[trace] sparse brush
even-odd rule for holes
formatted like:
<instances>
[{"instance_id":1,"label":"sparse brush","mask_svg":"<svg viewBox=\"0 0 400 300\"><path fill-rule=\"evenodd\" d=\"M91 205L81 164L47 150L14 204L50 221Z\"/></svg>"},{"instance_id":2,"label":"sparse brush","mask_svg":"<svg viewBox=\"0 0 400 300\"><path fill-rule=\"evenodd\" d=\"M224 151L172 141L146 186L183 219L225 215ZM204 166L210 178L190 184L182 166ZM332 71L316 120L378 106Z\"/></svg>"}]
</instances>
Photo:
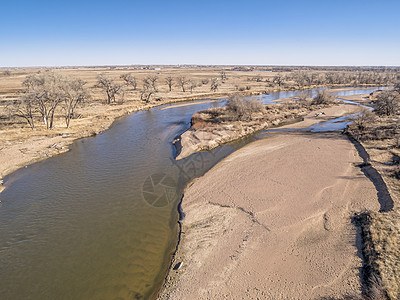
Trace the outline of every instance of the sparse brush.
<instances>
[{"instance_id":1,"label":"sparse brush","mask_svg":"<svg viewBox=\"0 0 400 300\"><path fill-rule=\"evenodd\" d=\"M314 97L311 103L313 105L330 104L334 101L334 97L328 92L325 89L324 91L320 91L316 97Z\"/></svg>"},{"instance_id":2,"label":"sparse brush","mask_svg":"<svg viewBox=\"0 0 400 300\"><path fill-rule=\"evenodd\" d=\"M364 108L354 119L353 123L349 126L357 130L361 131L365 131L368 126L369 125L370 125L375 121L376 117L376 116L371 110Z\"/></svg>"},{"instance_id":3,"label":"sparse brush","mask_svg":"<svg viewBox=\"0 0 400 300\"><path fill-rule=\"evenodd\" d=\"M230 111L234 119L239 120L251 120L254 113L260 112L264 109L264 105L254 97L246 98L240 94L236 94L232 96L227 100L227 110Z\"/></svg>"},{"instance_id":4,"label":"sparse brush","mask_svg":"<svg viewBox=\"0 0 400 300\"><path fill-rule=\"evenodd\" d=\"M356 217L362 230L363 247L364 265L364 269L366 277L365 283L366 287L367 299L374 300L388 299L393 300L400 298L400 254L398 250L400 247L400 213L396 210L385 212L367 212L360 214Z\"/></svg>"}]
</instances>

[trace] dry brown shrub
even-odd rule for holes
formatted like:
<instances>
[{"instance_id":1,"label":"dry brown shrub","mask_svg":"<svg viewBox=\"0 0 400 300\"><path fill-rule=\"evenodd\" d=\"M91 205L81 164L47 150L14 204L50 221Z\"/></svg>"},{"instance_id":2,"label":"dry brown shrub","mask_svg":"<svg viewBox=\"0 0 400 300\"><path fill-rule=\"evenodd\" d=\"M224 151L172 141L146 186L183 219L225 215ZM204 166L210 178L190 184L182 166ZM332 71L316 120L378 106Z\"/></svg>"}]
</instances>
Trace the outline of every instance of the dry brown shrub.
<instances>
[{"instance_id":1,"label":"dry brown shrub","mask_svg":"<svg viewBox=\"0 0 400 300\"><path fill-rule=\"evenodd\" d=\"M334 98L328 91L324 90L317 93L319 94L315 97L313 99L311 103L313 105L329 104L333 103L334 99Z\"/></svg>"}]
</instances>

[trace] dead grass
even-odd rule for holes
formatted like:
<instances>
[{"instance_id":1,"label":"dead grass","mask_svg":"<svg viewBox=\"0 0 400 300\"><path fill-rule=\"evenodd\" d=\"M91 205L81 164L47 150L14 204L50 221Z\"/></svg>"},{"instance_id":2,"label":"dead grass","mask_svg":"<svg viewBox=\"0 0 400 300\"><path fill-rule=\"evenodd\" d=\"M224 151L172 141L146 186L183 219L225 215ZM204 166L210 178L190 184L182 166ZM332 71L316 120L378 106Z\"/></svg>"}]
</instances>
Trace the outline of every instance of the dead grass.
<instances>
[{"instance_id":1,"label":"dead grass","mask_svg":"<svg viewBox=\"0 0 400 300\"><path fill-rule=\"evenodd\" d=\"M387 212L366 212L361 214L357 217L362 231L364 264L366 291L370 298L368 299L400 299L400 213L399 209L400 189L400 145L399 141L400 137L399 115L387 116L373 114L373 118L370 116L363 120L358 120L348 127L347 131L362 144L368 153L370 162L381 175L389 191L394 202L394 209Z\"/></svg>"},{"instance_id":2,"label":"dead grass","mask_svg":"<svg viewBox=\"0 0 400 300\"><path fill-rule=\"evenodd\" d=\"M371 299L392 299L390 300L400 299L400 214L399 209L387 212L369 212L363 213L357 216L362 230L365 279L367 289L367 294L371 295Z\"/></svg>"}]
</instances>

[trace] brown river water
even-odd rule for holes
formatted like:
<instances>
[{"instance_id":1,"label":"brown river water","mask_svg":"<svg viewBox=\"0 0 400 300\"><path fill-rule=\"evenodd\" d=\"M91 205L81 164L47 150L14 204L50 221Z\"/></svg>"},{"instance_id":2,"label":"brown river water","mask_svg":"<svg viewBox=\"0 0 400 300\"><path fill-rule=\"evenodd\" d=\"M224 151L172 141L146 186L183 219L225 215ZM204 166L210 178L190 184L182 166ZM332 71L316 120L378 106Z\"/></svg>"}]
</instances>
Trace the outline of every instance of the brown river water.
<instances>
[{"instance_id":1,"label":"brown river water","mask_svg":"<svg viewBox=\"0 0 400 300\"><path fill-rule=\"evenodd\" d=\"M178 162L174 160L175 152L172 142L176 136L189 128L191 115L200 110L225 104L222 100L215 103L196 101L196 105L175 107L164 110L160 107L147 111L138 112L117 121L106 131L96 136L78 141L70 147L71 151L16 171L5 178L6 189L0 196L0 299L152 299L156 297L168 270L177 242L179 229L177 208L184 186L191 180L202 175L219 161L240 147L257 138L253 136L235 143L224 145L211 152L198 153ZM273 93L263 96L264 102L295 96L299 91ZM366 93L375 89L340 92L338 96Z\"/></svg>"}]
</instances>

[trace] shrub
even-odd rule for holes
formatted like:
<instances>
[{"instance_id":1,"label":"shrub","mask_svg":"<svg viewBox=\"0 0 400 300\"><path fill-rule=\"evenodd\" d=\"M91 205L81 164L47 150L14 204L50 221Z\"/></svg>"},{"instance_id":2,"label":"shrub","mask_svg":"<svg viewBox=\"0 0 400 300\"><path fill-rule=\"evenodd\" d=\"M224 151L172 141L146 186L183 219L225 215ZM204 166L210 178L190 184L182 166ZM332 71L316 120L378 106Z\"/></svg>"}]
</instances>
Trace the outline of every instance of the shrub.
<instances>
[{"instance_id":1,"label":"shrub","mask_svg":"<svg viewBox=\"0 0 400 300\"><path fill-rule=\"evenodd\" d=\"M239 120L251 120L254 113L260 112L264 109L264 105L254 97L246 98L238 94L231 96L227 101L227 110L231 112L234 119Z\"/></svg>"},{"instance_id":2,"label":"shrub","mask_svg":"<svg viewBox=\"0 0 400 300\"><path fill-rule=\"evenodd\" d=\"M313 98L313 99L311 103L313 105L329 104L333 102L334 98L330 93L324 90L325 91L319 91L317 96Z\"/></svg>"},{"instance_id":3,"label":"shrub","mask_svg":"<svg viewBox=\"0 0 400 300\"><path fill-rule=\"evenodd\" d=\"M354 120L352 125L350 126L358 130L363 131L367 128L367 126L375 121L375 114L371 111L370 110L365 108L360 112Z\"/></svg>"}]
</instances>

